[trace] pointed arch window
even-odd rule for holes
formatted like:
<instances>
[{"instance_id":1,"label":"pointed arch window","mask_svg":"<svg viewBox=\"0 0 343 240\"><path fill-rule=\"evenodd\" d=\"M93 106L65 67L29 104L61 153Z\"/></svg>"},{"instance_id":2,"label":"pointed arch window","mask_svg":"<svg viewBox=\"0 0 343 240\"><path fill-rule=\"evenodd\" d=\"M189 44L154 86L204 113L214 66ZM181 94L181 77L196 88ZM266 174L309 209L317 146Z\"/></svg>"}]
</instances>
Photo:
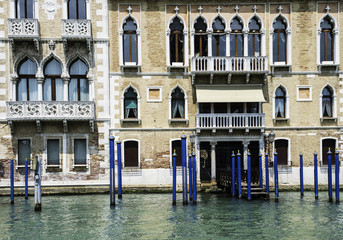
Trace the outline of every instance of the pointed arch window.
<instances>
[{"instance_id":1,"label":"pointed arch window","mask_svg":"<svg viewBox=\"0 0 343 240\"><path fill-rule=\"evenodd\" d=\"M131 86L126 92L124 95L124 118L127 119L133 118L136 119L138 118L138 107L137 94L133 88Z\"/></svg>"},{"instance_id":2,"label":"pointed arch window","mask_svg":"<svg viewBox=\"0 0 343 240\"><path fill-rule=\"evenodd\" d=\"M17 101L37 101L38 99L38 85L37 81L35 77L36 71L36 64L32 61L27 58L20 64L19 69L19 79L17 85Z\"/></svg>"},{"instance_id":3,"label":"pointed arch window","mask_svg":"<svg viewBox=\"0 0 343 240\"><path fill-rule=\"evenodd\" d=\"M219 17L217 17L213 23L212 26L213 31L212 46L212 55L215 56L225 56L226 54L226 35L224 29L225 31L225 24L224 20Z\"/></svg>"},{"instance_id":4,"label":"pointed arch window","mask_svg":"<svg viewBox=\"0 0 343 240\"><path fill-rule=\"evenodd\" d=\"M170 61L171 63L175 62L179 62L183 63L184 61L184 36L183 34L184 26L180 18L176 17L175 17L169 27L170 27Z\"/></svg>"},{"instance_id":5,"label":"pointed arch window","mask_svg":"<svg viewBox=\"0 0 343 240\"><path fill-rule=\"evenodd\" d=\"M43 99L46 101L63 101L63 82L61 78L62 69L60 63L55 59L51 59L47 64L44 69L44 74L45 78L44 85Z\"/></svg>"},{"instance_id":6,"label":"pointed arch window","mask_svg":"<svg viewBox=\"0 0 343 240\"><path fill-rule=\"evenodd\" d=\"M230 39L230 56L234 56L238 57L243 56L244 52L243 34L242 33L243 28L242 21L238 18L236 17L231 21L230 26L231 30Z\"/></svg>"},{"instance_id":7,"label":"pointed arch window","mask_svg":"<svg viewBox=\"0 0 343 240\"><path fill-rule=\"evenodd\" d=\"M69 101L88 101L89 99L89 84L87 78L88 68L84 62L79 59L77 59L71 64L69 72L70 72L70 80L71 78L69 85Z\"/></svg>"},{"instance_id":8,"label":"pointed arch window","mask_svg":"<svg viewBox=\"0 0 343 240\"><path fill-rule=\"evenodd\" d=\"M321 62L326 61L334 61L334 37L333 30L334 28L333 23L334 21L328 16L326 16L320 25L321 30L320 37L320 60Z\"/></svg>"},{"instance_id":9,"label":"pointed arch window","mask_svg":"<svg viewBox=\"0 0 343 240\"><path fill-rule=\"evenodd\" d=\"M185 96L182 90L178 87L177 87L171 95L171 115L173 119L178 119L176 118L183 119L185 118Z\"/></svg>"},{"instance_id":10,"label":"pointed arch window","mask_svg":"<svg viewBox=\"0 0 343 240\"><path fill-rule=\"evenodd\" d=\"M273 62L287 62L287 56L286 58L287 52L287 42L286 29L287 27L285 23L285 19L281 16L276 19L276 20L273 24L274 33L273 34Z\"/></svg>"},{"instance_id":11,"label":"pointed arch window","mask_svg":"<svg viewBox=\"0 0 343 240\"><path fill-rule=\"evenodd\" d=\"M322 92L322 113L323 117L333 117L333 93L331 88L327 86L327 87L324 88Z\"/></svg>"},{"instance_id":12,"label":"pointed arch window","mask_svg":"<svg viewBox=\"0 0 343 240\"><path fill-rule=\"evenodd\" d=\"M68 19L86 19L86 0L68 0Z\"/></svg>"},{"instance_id":13,"label":"pointed arch window","mask_svg":"<svg viewBox=\"0 0 343 240\"><path fill-rule=\"evenodd\" d=\"M275 96L275 118L285 118L286 116L286 94L283 88L279 87L276 89Z\"/></svg>"},{"instance_id":14,"label":"pointed arch window","mask_svg":"<svg viewBox=\"0 0 343 240\"><path fill-rule=\"evenodd\" d=\"M195 32L194 37L194 52L196 57L207 56L208 54L208 38L206 30L207 30L207 25L205 21L202 17L199 17L196 21L194 25Z\"/></svg>"},{"instance_id":15,"label":"pointed arch window","mask_svg":"<svg viewBox=\"0 0 343 240\"><path fill-rule=\"evenodd\" d=\"M123 32L124 30L123 39L123 47L124 59L124 63L133 62L137 64L137 54L138 50L137 39L137 25L134 20L130 17L129 17L123 25Z\"/></svg>"},{"instance_id":16,"label":"pointed arch window","mask_svg":"<svg viewBox=\"0 0 343 240\"><path fill-rule=\"evenodd\" d=\"M25 18L32 19L33 17L34 8L33 7L34 3L32 2L35 0L16 0L16 18Z\"/></svg>"},{"instance_id":17,"label":"pointed arch window","mask_svg":"<svg viewBox=\"0 0 343 240\"><path fill-rule=\"evenodd\" d=\"M252 18L249 24L248 44L248 56L261 56L261 33L260 35L261 26L258 19L255 17L253 18Z\"/></svg>"}]
</instances>

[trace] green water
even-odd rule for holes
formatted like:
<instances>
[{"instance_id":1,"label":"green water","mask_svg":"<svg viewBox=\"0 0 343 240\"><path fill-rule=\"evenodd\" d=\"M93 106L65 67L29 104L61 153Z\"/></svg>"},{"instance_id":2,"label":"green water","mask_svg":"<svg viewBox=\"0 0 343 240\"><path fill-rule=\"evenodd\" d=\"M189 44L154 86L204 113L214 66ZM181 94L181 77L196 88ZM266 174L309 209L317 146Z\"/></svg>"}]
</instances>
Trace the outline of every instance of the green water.
<instances>
[{"instance_id":1,"label":"green water","mask_svg":"<svg viewBox=\"0 0 343 240\"><path fill-rule=\"evenodd\" d=\"M235 199L225 195L209 194L198 194L198 206L182 206L182 195L178 194L178 202L176 207L171 206L172 194L125 194L114 209L109 206L109 195L48 196L43 196L42 212L38 213L33 211L33 197L26 201L23 197L16 197L14 206L9 204L9 197L0 197L0 239L343 239L343 209L342 205L327 202L327 192L321 192L317 201L312 192L305 192L305 196L302 200L299 193L291 192L280 192L280 203L275 203L273 198L268 201L251 201Z\"/></svg>"}]
</instances>

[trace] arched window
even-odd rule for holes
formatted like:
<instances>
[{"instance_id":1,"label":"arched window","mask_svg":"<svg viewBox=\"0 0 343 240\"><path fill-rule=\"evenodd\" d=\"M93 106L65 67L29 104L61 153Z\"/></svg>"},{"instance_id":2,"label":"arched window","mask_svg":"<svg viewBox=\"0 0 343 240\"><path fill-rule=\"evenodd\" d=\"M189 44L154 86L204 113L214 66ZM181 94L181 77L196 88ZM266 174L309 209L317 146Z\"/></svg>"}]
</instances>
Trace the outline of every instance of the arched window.
<instances>
[{"instance_id":1,"label":"arched window","mask_svg":"<svg viewBox=\"0 0 343 240\"><path fill-rule=\"evenodd\" d=\"M139 167L139 146L138 141L131 140L129 141L125 141L124 144L124 166L127 167Z\"/></svg>"},{"instance_id":2,"label":"arched window","mask_svg":"<svg viewBox=\"0 0 343 240\"><path fill-rule=\"evenodd\" d=\"M89 84L87 78L87 76L88 68L84 62L79 59L78 59L72 63L69 70L70 74L69 93L69 101L88 101L89 99Z\"/></svg>"},{"instance_id":3,"label":"arched window","mask_svg":"<svg viewBox=\"0 0 343 240\"><path fill-rule=\"evenodd\" d=\"M69 0L68 3L68 19L86 19L86 1L84 0Z\"/></svg>"},{"instance_id":4,"label":"arched window","mask_svg":"<svg viewBox=\"0 0 343 240\"><path fill-rule=\"evenodd\" d=\"M234 56L238 57L243 56L244 52L243 47L244 47L243 40L243 33L242 35L243 26L240 19L236 17L231 21L230 26L231 30L230 39L230 56Z\"/></svg>"},{"instance_id":5,"label":"arched window","mask_svg":"<svg viewBox=\"0 0 343 240\"><path fill-rule=\"evenodd\" d=\"M131 86L124 95L124 117L125 119L132 118L138 118L138 113L137 94Z\"/></svg>"},{"instance_id":6,"label":"arched window","mask_svg":"<svg viewBox=\"0 0 343 240\"><path fill-rule=\"evenodd\" d=\"M282 87L278 87L276 90L275 95L275 118L285 118L286 116L286 94L283 88Z\"/></svg>"},{"instance_id":7,"label":"arched window","mask_svg":"<svg viewBox=\"0 0 343 240\"><path fill-rule=\"evenodd\" d=\"M333 61L334 59L334 38L333 31L334 27L333 24L333 20L328 16L323 19L320 25L321 30L320 39L320 60L321 62L326 61Z\"/></svg>"},{"instance_id":8,"label":"arched window","mask_svg":"<svg viewBox=\"0 0 343 240\"><path fill-rule=\"evenodd\" d=\"M333 93L331 88L327 86L327 87L324 88L322 92L322 113L323 117L333 117Z\"/></svg>"},{"instance_id":9,"label":"arched window","mask_svg":"<svg viewBox=\"0 0 343 240\"><path fill-rule=\"evenodd\" d=\"M207 25L205 21L202 17L199 17L196 21L194 25L195 32L194 37L194 52L196 57L203 56L207 56L208 54L208 37L206 32L207 28Z\"/></svg>"},{"instance_id":10,"label":"arched window","mask_svg":"<svg viewBox=\"0 0 343 240\"><path fill-rule=\"evenodd\" d=\"M249 24L248 46L248 56L261 56L261 36L260 32L261 26L257 18L255 17L253 18L252 18Z\"/></svg>"},{"instance_id":11,"label":"arched window","mask_svg":"<svg viewBox=\"0 0 343 240\"><path fill-rule=\"evenodd\" d=\"M225 56L226 54L226 35L224 31L225 29L225 25L224 20L223 20L219 17L217 17L213 23L212 26L213 31L212 46L212 56Z\"/></svg>"},{"instance_id":12,"label":"arched window","mask_svg":"<svg viewBox=\"0 0 343 240\"><path fill-rule=\"evenodd\" d=\"M169 27L170 29L170 61L171 63L175 62L179 62L183 63L184 61L184 37L183 33L184 25L183 25L181 20L177 17L175 17Z\"/></svg>"},{"instance_id":13,"label":"arched window","mask_svg":"<svg viewBox=\"0 0 343 240\"><path fill-rule=\"evenodd\" d=\"M283 19L280 15L273 24L274 33L273 34L273 62L287 62L286 54L287 48L286 27L287 29L284 18Z\"/></svg>"},{"instance_id":14,"label":"arched window","mask_svg":"<svg viewBox=\"0 0 343 240\"><path fill-rule=\"evenodd\" d=\"M137 63L137 26L133 19L130 16L123 25L124 34L123 35L123 47L124 59L124 63L128 62L132 62Z\"/></svg>"},{"instance_id":15,"label":"arched window","mask_svg":"<svg viewBox=\"0 0 343 240\"><path fill-rule=\"evenodd\" d=\"M16 0L16 18L27 18L32 19L33 17L33 0Z\"/></svg>"},{"instance_id":16,"label":"arched window","mask_svg":"<svg viewBox=\"0 0 343 240\"><path fill-rule=\"evenodd\" d=\"M180 118L184 119L185 117L185 96L182 90L178 87L177 87L171 95L172 99L171 100L171 114L172 118Z\"/></svg>"},{"instance_id":17,"label":"arched window","mask_svg":"<svg viewBox=\"0 0 343 240\"><path fill-rule=\"evenodd\" d=\"M44 87L43 98L46 101L63 101L63 82L61 78L62 69L60 63L55 59L53 59L49 61L45 67L44 72L45 79L44 83Z\"/></svg>"},{"instance_id":18,"label":"arched window","mask_svg":"<svg viewBox=\"0 0 343 240\"><path fill-rule=\"evenodd\" d=\"M32 61L30 59L26 58L21 64L19 67L19 80L17 84L17 101L37 101L38 99L38 86L37 81L35 77L36 71L36 64Z\"/></svg>"}]
</instances>

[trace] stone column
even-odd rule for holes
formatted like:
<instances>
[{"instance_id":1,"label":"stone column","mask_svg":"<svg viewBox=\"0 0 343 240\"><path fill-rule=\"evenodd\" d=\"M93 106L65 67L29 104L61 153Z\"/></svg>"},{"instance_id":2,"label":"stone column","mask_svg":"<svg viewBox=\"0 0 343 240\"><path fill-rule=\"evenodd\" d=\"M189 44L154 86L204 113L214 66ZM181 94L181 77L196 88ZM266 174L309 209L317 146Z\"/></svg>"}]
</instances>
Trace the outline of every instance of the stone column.
<instances>
[{"instance_id":1,"label":"stone column","mask_svg":"<svg viewBox=\"0 0 343 240\"><path fill-rule=\"evenodd\" d=\"M44 76L42 70L39 68L38 68L36 76L38 87L38 101L43 101L43 90Z\"/></svg>"},{"instance_id":2,"label":"stone column","mask_svg":"<svg viewBox=\"0 0 343 240\"><path fill-rule=\"evenodd\" d=\"M61 77L63 81L63 101L68 101L69 99L69 87L70 77L68 73L64 72L65 73L62 73Z\"/></svg>"},{"instance_id":3,"label":"stone column","mask_svg":"<svg viewBox=\"0 0 343 240\"><path fill-rule=\"evenodd\" d=\"M16 91L17 87L16 87L18 80L18 76L15 72L15 74L11 74L10 78L12 83L12 94L11 101L15 101L17 100Z\"/></svg>"},{"instance_id":4,"label":"stone column","mask_svg":"<svg viewBox=\"0 0 343 240\"><path fill-rule=\"evenodd\" d=\"M243 166L244 164L243 169L246 170L247 170L247 161L248 153L247 155L248 151L248 146L250 142L251 141L246 141L246 139L243 143Z\"/></svg>"},{"instance_id":5,"label":"stone column","mask_svg":"<svg viewBox=\"0 0 343 240\"><path fill-rule=\"evenodd\" d=\"M217 184L216 179L216 151L215 153L217 142L212 142L210 143L211 145L211 185L214 186Z\"/></svg>"},{"instance_id":6,"label":"stone column","mask_svg":"<svg viewBox=\"0 0 343 240\"><path fill-rule=\"evenodd\" d=\"M291 34L291 28L287 28L286 30L287 40L287 47L286 45L287 53L287 60L286 64L288 65L292 65L292 48L291 39L292 41Z\"/></svg>"}]
</instances>

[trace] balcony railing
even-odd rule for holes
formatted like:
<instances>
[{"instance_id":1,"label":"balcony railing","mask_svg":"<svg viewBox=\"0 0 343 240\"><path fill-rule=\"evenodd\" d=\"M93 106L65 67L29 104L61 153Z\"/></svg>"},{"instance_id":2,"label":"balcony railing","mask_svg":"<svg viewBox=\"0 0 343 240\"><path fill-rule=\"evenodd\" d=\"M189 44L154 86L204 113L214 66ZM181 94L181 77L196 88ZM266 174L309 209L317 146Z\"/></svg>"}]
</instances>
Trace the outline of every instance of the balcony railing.
<instances>
[{"instance_id":1,"label":"balcony railing","mask_svg":"<svg viewBox=\"0 0 343 240\"><path fill-rule=\"evenodd\" d=\"M265 119L265 115L261 113L240 113L238 114L198 114L196 117L197 124L197 128L202 129L221 129L219 128L226 129L260 129L265 127L264 121Z\"/></svg>"},{"instance_id":2,"label":"balcony railing","mask_svg":"<svg viewBox=\"0 0 343 240\"><path fill-rule=\"evenodd\" d=\"M37 19L8 19L8 37L11 38L39 38L39 23Z\"/></svg>"},{"instance_id":3,"label":"balcony railing","mask_svg":"<svg viewBox=\"0 0 343 240\"><path fill-rule=\"evenodd\" d=\"M219 73L240 72L264 72L268 71L267 58L266 56L260 56L256 57L192 57L192 72L205 73Z\"/></svg>"},{"instance_id":4,"label":"balcony railing","mask_svg":"<svg viewBox=\"0 0 343 240\"><path fill-rule=\"evenodd\" d=\"M83 19L62 19L62 37L65 38L71 38L80 39L87 38L91 38L91 20Z\"/></svg>"},{"instance_id":5,"label":"balcony railing","mask_svg":"<svg viewBox=\"0 0 343 240\"><path fill-rule=\"evenodd\" d=\"M6 103L7 107L7 120L15 120L19 121L23 120L94 120L95 116L95 106L93 101L11 101Z\"/></svg>"}]
</instances>

